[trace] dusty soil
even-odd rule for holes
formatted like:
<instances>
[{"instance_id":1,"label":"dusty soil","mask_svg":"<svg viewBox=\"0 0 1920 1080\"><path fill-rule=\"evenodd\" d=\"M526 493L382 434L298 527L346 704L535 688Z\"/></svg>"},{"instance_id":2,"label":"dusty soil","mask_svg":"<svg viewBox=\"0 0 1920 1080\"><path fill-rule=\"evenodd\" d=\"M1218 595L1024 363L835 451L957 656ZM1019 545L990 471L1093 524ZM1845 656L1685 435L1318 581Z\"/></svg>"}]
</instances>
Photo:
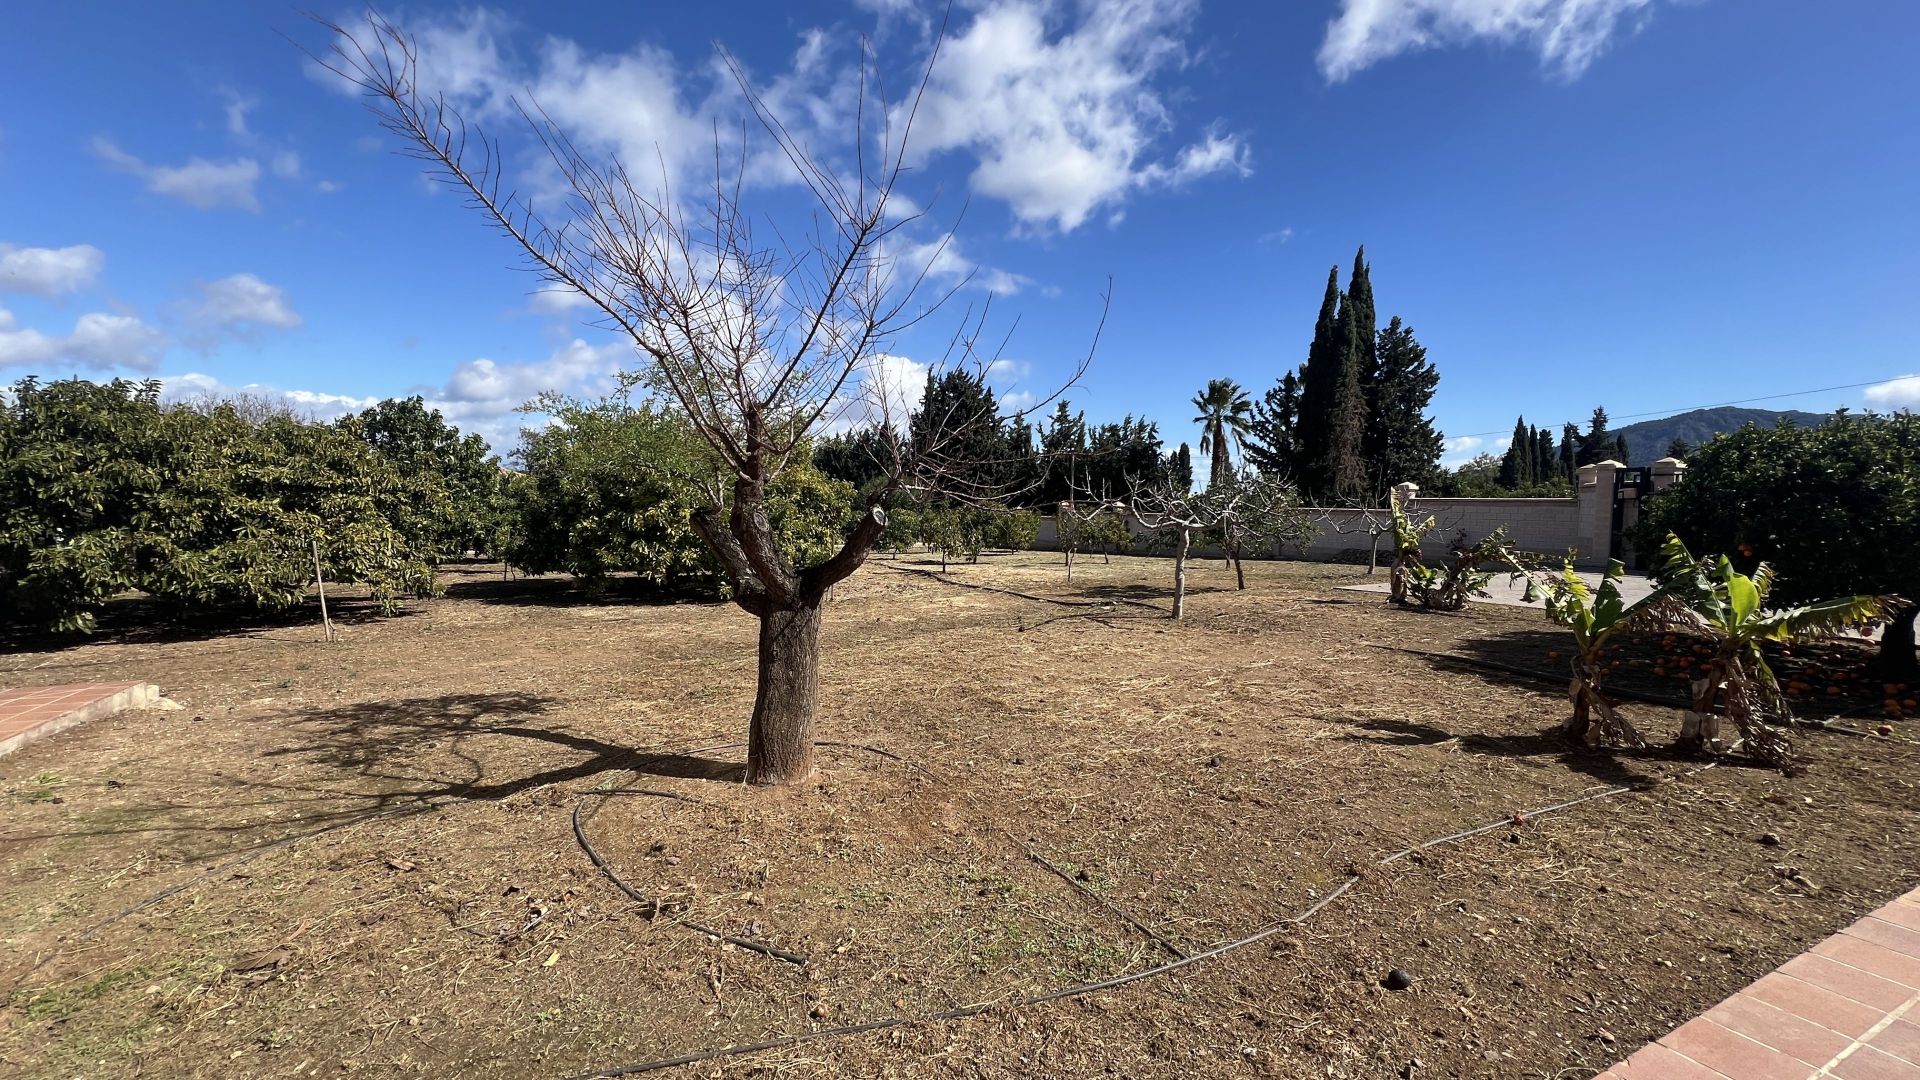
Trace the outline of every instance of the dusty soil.
<instances>
[{"instance_id":1,"label":"dusty soil","mask_svg":"<svg viewBox=\"0 0 1920 1080\"><path fill-rule=\"evenodd\" d=\"M391 620L349 615L334 645L300 621L214 633L127 624L87 644L17 643L0 661L0 685L145 678L186 707L97 721L0 760L0 977L6 985L0 1073L24 1076L565 1076L884 1017L999 1003L987 1012L693 1063L664 1076L1571 1078L1590 1075L1920 880L1920 747L1905 724L1891 738L1809 730L1798 735L1804 775L1667 757L1568 751L1555 737L1564 686L1370 647L1379 643L1554 671L1561 638L1532 611L1485 607L1450 616L1393 610L1380 598L1334 591L1364 570L1311 564L1252 564L1246 592L1215 562L1198 567L1183 625L1140 606L1066 607L938 582L876 564L841 586L827 617L818 784L768 793L735 783L752 687L752 620L727 605L576 601L558 581L505 582L482 568L451 573L449 595ZM954 578L1058 597L1163 603L1171 565L1152 559L1081 560L1070 584L1050 557L1024 554L955 568ZM1019 998L1143 970L1286 921L1357 873L1359 882L1309 918L1251 945L1113 990L1019 1008ZM1622 784L1639 789L1378 864L1408 846ZM589 841L646 902L619 892L575 842L575 808ZM1643 732L1670 738L1679 715L1654 705L1626 706ZM690 930L687 922L806 958L800 966ZM1379 985L1396 966L1415 980L1403 993Z\"/></svg>"}]
</instances>

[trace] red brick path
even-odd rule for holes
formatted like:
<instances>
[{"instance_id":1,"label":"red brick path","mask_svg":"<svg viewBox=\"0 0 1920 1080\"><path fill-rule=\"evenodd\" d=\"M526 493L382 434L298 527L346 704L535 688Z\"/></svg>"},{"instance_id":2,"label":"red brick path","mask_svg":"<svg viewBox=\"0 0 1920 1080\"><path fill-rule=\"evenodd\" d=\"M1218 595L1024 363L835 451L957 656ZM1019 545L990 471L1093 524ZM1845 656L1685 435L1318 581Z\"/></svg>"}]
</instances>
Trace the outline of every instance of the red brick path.
<instances>
[{"instance_id":1,"label":"red brick path","mask_svg":"<svg viewBox=\"0 0 1920 1080\"><path fill-rule=\"evenodd\" d=\"M1598 1080L1920 1080L1920 888L1870 914L1602 1074Z\"/></svg>"},{"instance_id":2,"label":"red brick path","mask_svg":"<svg viewBox=\"0 0 1920 1080\"><path fill-rule=\"evenodd\" d=\"M159 691L151 683L78 684L8 690L0 689L0 756L8 753L33 740L85 721L125 709L148 706L158 699Z\"/></svg>"}]
</instances>

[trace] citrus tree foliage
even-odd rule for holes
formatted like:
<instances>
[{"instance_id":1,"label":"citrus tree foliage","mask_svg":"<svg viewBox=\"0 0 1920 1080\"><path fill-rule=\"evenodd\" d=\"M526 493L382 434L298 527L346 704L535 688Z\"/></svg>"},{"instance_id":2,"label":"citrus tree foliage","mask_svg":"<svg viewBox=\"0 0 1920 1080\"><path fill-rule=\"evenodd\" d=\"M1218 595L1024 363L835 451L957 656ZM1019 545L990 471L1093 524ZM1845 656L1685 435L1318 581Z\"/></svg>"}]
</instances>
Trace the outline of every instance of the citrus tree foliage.
<instances>
[{"instance_id":1,"label":"citrus tree foliage","mask_svg":"<svg viewBox=\"0 0 1920 1080\"><path fill-rule=\"evenodd\" d=\"M353 417L342 418L340 425L355 434L404 475L430 475L445 493L444 505L405 515L398 523L417 547L437 562L470 551L492 554L503 549L507 519L504 478L498 461L479 434L462 434L417 395L406 399L387 399Z\"/></svg>"},{"instance_id":2,"label":"citrus tree foliage","mask_svg":"<svg viewBox=\"0 0 1920 1080\"><path fill-rule=\"evenodd\" d=\"M401 474L348 430L273 413L251 421L233 407L163 408L158 383L61 381L43 385L31 379L18 383L0 406L0 612L57 630L91 630L100 605L115 594L135 589L191 609L280 610L301 602L313 580L313 544L317 542L327 580L365 584L384 606L433 590L433 575L409 536L394 524L405 508L433 508L445 500L431 478Z\"/></svg>"},{"instance_id":3,"label":"citrus tree foliage","mask_svg":"<svg viewBox=\"0 0 1920 1080\"><path fill-rule=\"evenodd\" d=\"M1684 478L1649 501L1632 540L1639 551L1657 551L1667 533L1676 533L1692 550L1728 554L1737 569L1750 571L1762 560L1777 568L1776 598L1791 605L1840 594L1897 594L1904 599L1886 633L1881 661L1886 677L1906 680L1920 674L1912 631L1920 593L1920 520L1920 415L1905 413L1893 416L1838 416L1816 428L1747 426L1696 448Z\"/></svg>"},{"instance_id":4,"label":"citrus tree foliage","mask_svg":"<svg viewBox=\"0 0 1920 1080\"><path fill-rule=\"evenodd\" d=\"M512 485L513 537L507 553L510 563L531 573L566 572L597 589L615 573L628 572L657 587L723 589L720 567L692 524L692 513L704 503L700 483L714 474L711 450L679 413L646 402L635 407L619 394L593 403L549 396L530 407L555 418L552 426L523 432L518 457L525 471ZM767 489L767 515L787 554L801 566L824 560L840 548L856 513L853 485L822 475L804 454Z\"/></svg>"}]
</instances>

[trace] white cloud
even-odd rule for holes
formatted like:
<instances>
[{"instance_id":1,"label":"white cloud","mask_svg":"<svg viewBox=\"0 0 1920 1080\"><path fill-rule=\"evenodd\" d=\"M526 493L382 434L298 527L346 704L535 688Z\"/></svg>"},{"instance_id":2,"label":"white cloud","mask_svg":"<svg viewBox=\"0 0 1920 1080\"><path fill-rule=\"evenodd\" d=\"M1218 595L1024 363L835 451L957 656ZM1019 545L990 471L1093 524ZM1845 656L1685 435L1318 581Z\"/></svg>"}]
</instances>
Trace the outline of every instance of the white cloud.
<instances>
[{"instance_id":1,"label":"white cloud","mask_svg":"<svg viewBox=\"0 0 1920 1080\"><path fill-rule=\"evenodd\" d=\"M12 313L0 308L0 366L25 366L70 363L93 368L115 368L149 369L156 364L167 343L164 334L133 316L95 312L81 315L69 334L56 336L19 326Z\"/></svg>"},{"instance_id":2,"label":"white cloud","mask_svg":"<svg viewBox=\"0 0 1920 1080\"><path fill-rule=\"evenodd\" d=\"M532 292L529 302L529 308L536 313L547 315L569 315L593 307L592 302L583 294L570 286L558 285L548 285Z\"/></svg>"},{"instance_id":3,"label":"white cloud","mask_svg":"<svg viewBox=\"0 0 1920 1080\"><path fill-rule=\"evenodd\" d=\"M338 192L342 187L341 183L331 180L323 180L317 182L315 186L317 191L323 194L330 194Z\"/></svg>"},{"instance_id":4,"label":"white cloud","mask_svg":"<svg viewBox=\"0 0 1920 1080\"><path fill-rule=\"evenodd\" d=\"M289 150L283 150L275 153L270 162L270 168L275 175L282 178L297 178L301 172L301 160L296 152Z\"/></svg>"},{"instance_id":5,"label":"white cloud","mask_svg":"<svg viewBox=\"0 0 1920 1080\"><path fill-rule=\"evenodd\" d=\"M92 143L94 153L115 168L142 178L150 191L178 199L200 209L234 208L257 213L261 209L254 189L262 173L255 159L245 157L226 162L214 162L196 156L179 166L152 165L121 149L109 139L97 136Z\"/></svg>"},{"instance_id":6,"label":"white cloud","mask_svg":"<svg viewBox=\"0 0 1920 1080\"><path fill-rule=\"evenodd\" d=\"M43 248L22 248L0 243L0 292L27 293L50 297L75 292L93 283L104 266L104 254L100 249L84 244L55 249Z\"/></svg>"},{"instance_id":7,"label":"white cloud","mask_svg":"<svg viewBox=\"0 0 1920 1080\"><path fill-rule=\"evenodd\" d=\"M502 454L512 449L520 422L517 411L522 405L548 391L587 397L610 393L615 387L614 374L633 363L632 344L620 339L595 346L577 338L540 361L517 363L481 358L461 363L442 387L422 390L428 404L466 431L478 432Z\"/></svg>"},{"instance_id":8,"label":"white cloud","mask_svg":"<svg viewBox=\"0 0 1920 1080\"><path fill-rule=\"evenodd\" d=\"M968 154L977 159L969 180L974 193L1008 202L1023 225L1071 230L1098 212L1113 213L1131 192L1176 187L1215 173L1248 172L1248 150L1237 136L1216 131L1163 157L1157 147L1174 125L1156 80L1188 60L1182 42L1199 0L1084 0L1071 8L1045 0L992 0L945 42L912 136L915 155ZM733 152L743 108L731 75L718 63L683 68L667 51L642 43L620 53L596 53L571 40L548 37L523 58L513 47L513 20L485 9L408 24L418 43L421 87L446 94L469 118L488 123L518 123L509 98L517 93L534 101L583 147L616 153L643 185L661 177L680 191L693 190L712 166L716 136ZM815 154L846 144L857 106L856 52L837 35L811 28L802 33L785 71L753 79L766 104ZM747 165L753 183L794 183L793 170L771 146L757 146ZM895 16L914 9L907 0L874 0L869 9Z\"/></svg>"},{"instance_id":9,"label":"white cloud","mask_svg":"<svg viewBox=\"0 0 1920 1080\"><path fill-rule=\"evenodd\" d=\"M963 253L957 236L923 242L895 245L887 253L894 261L894 272L903 285L924 272L929 283L949 288L963 281L970 287L1001 295L1010 296L1033 284L1032 279L1010 271L977 263Z\"/></svg>"},{"instance_id":10,"label":"white cloud","mask_svg":"<svg viewBox=\"0 0 1920 1080\"><path fill-rule=\"evenodd\" d=\"M1864 395L1870 407L1891 410L1914 408L1920 410L1920 374L1908 374L1865 388Z\"/></svg>"},{"instance_id":11,"label":"white cloud","mask_svg":"<svg viewBox=\"0 0 1920 1080\"><path fill-rule=\"evenodd\" d=\"M827 414L822 434L835 434L887 424L904 432L910 416L920 405L931 368L929 364L896 354L880 354L871 358L858 374L858 382L844 392L839 406Z\"/></svg>"},{"instance_id":12,"label":"white cloud","mask_svg":"<svg viewBox=\"0 0 1920 1080\"><path fill-rule=\"evenodd\" d=\"M1651 13L1653 0L1343 0L1338 14L1331 20L1317 57L1322 74L1331 82L1339 82L1376 63L1407 52L1487 40L1503 45L1522 44L1538 53L1543 69L1559 79L1575 79L1606 50L1625 22L1628 33L1637 29Z\"/></svg>"},{"instance_id":13,"label":"white cloud","mask_svg":"<svg viewBox=\"0 0 1920 1080\"><path fill-rule=\"evenodd\" d=\"M225 342L254 340L271 331L296 329L304 324L302 316L292 307L283 290L250 273L238 273L216 281L195 283L197 298L177 306L176 313L185 330L183 338L186 343L204 352L210 351Z\"/></svg>"},{"instance_id":14,"label":"white cloud","mask_svg":"<svg viewBox=\"0 0 1920 1080\"><path fill-rule=\"evenodd\" d=\"M613 391L613 376L631 358L631 346L619 340L595 346L577 339L542 360L522 363L502 362L482 358L460 363L442 386L415 388L430 409L436 409L463 431L482 435L500 454L512 450L521 421L518 408L547 391L591 397ZM325 420L370 408L382 398L310 389L285 389L267 384L230 385L209 374L191 372L162 378L164 397L170 400L204 397L228 397L241 394L287 404L298 413Z\"/></svg>"},{"instance_id":15,"label":"white cloud","mask_svg":"<svg viewBox=\"0 0 1920 1080\"><path fill-rule=\"evenodd\" d=\"M204 398L228 399L240 396L263 399L285 405L298 414L324 420L330 420L371 407L381 399L298 389L284 390L266 384L252 383L234 387L209 374L189 372L180 375L160 377L162 400L174 401Z\"/></svg>"},{"instance_id":16,"label":"white cloud","mask_svg":"<svg viewBox=\"0 0 1920 1080\"><path fill-rule=\"evenodd\" d=\"M303 325L303 319L290 305L283 290L250 273L238 273L216 281L200 283L197 287L201 297L190 314L197 330L204 334L246 336L268 329L293 329Z\"/></svg>"},{"instance_id":17,"label":"white cloud","mask_svg":"<svg viewBox=\"0 0 1920 1080\"><path fill-rule=\"evenodd\" d=\"M1510 436L1495 438L1483 436L1459 436L1446 439L1440 463L1443 467L1450 468L1456 467L1482 454L1489 453L1503 453L1512 441Z\"/></svg>"},{"instance_id":18,"label":"white cloud","mask_svg":"<svg viewBox=\"0 0 1920 1080\"><path fill-rule=\"evenodd\" d=\"M224 108L226 126L229 133L237 138L244 139L252 137L247 122L247 114L257 103L233 90L227 90L222 92L226 100Z\"/></svg>"},{"instance_id":19,"label":"white cloud","mask_svg":"<svg viewBox=\"0 0 1920 1080\"><path fill-rule=\"evenodd\" d=\"M1259 243L1263 244L1276 243L1284 245L1292 239L1294 231L1290 225L1275 231L1266 233L1259 237Z\"/></svg>"},{"instance_id":20,"label":"white cloud","mask_svg":"<svg viewBox=\"0 0 1920 1080\"><path fill-rule=\"evenodd\" d=\"M1073 230L1098 211L1116 212L1130 192L1156 186L1178 186L1219 171L1248 172L1248 149L1236 136L1214 132L1165 161L1151 159L1156 143L1174 125L1155 79L1162 71L1182 66L1187 58L1181 41L1197 6L1195 0L1086 0L1077 7L1078 25L1062 26L1048 18L1063 9L1037 0L993 0L977 12L972 23L945 41L911 139L918 154L965 151L978 158L969 180L974 191L1006 202L1024 225Z\"/></svg>"}]
</instances>

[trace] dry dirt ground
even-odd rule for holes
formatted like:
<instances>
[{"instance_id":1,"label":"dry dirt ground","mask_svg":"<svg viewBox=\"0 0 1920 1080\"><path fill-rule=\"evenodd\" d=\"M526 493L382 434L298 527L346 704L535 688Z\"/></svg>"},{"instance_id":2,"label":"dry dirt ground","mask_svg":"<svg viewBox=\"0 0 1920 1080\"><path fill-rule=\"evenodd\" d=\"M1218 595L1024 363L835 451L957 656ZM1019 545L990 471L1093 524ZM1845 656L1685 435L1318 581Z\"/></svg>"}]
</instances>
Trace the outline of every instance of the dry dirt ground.
<instances>
[{"instance_id":1,"label":"dry dirt ground","mask_svg":"<svg viewBox=\"0 0 1920 1080\"><path fill-rule=\"evenodd\" d=\"M876 563L839 588L826 623L819 782L793 791L749 791L734 781L752 688L752 620L725 604L583 603L557 581L505 582L479 568L449 574L449 595L387 620L349 616L334 645L303 622L212 632L113 630L87 643L15 642L0 660L0 685L149 679L186 707L96 721L0 760L0 1074L18 1076L563 1077L878 1018L995 1004L969 1019L919 1022L671 1068L666 1077L1586 1077L1920 880L1920 747L1905 724L1891 737L1803 731L1804 775L1646 755L1570 752L1554 738L1565 687L1370 647L1393 644L1551 670L1561 639L1534 611L1477 607L1455 616L1396 611L1379 598L1333 591L1363 570L1306 564L1252 564L1247 592L1212 562L1198 567L1183 625L1141 606L1070 607L952 585ZM954 578L1056 597L1165 603L1168 562L1082 560L1070 584L1051 557L1025 554L954 568ZM1280 924L1259 942L1112 990L1022 1007L1019 999L1155 967ZM1383 866L1381 857L1418 843L1623 784L1643 787L1434 847ZM587 838L646 903L618 891L575 842L575 809ZM1626 709L1656 741L1672 737L1678 714L1640 703ZM687 922L804 957L800 966L690 929ZM1361 880L1299 924L1287 923L1357 874ZM1402 993L1380 985L1393 967L1414 978Z\"/></svg>"}]
</instances>

